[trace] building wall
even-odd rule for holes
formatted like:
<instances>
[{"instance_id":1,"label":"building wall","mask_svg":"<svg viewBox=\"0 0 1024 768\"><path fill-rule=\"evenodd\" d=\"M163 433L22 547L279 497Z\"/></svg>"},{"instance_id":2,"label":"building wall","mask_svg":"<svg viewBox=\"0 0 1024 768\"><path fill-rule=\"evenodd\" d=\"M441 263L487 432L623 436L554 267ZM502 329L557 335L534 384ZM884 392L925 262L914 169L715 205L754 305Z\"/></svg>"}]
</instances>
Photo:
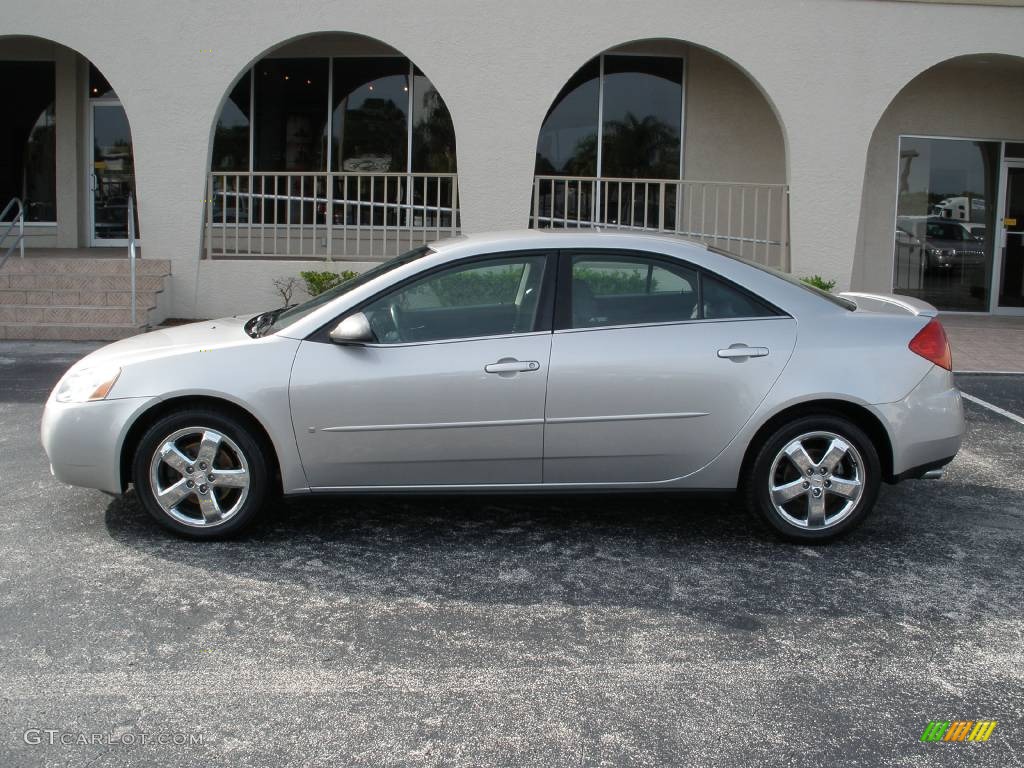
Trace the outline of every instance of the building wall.
<instances>
[{"instance_id":1,"label":"building wall","mask_svg":"<svg viewBox=\"0 0 1024 768\"><path fill-rule=\"evenodd\" d=\"M900 135L917 135L998 140L1024 141L1024 62L993 57L945 63L917 77L900 92L886 110L871 138L866 165L853 272L853 286L868 291L889 291L892 286L899 144Z\"/></svg>"},{"instance_id":2,"label":"building wall","mask_svg":"<svg viewBox=\"0 0 1024 768\"><path fill-rule=\"evenodd\" d=\"M684 175L687 179L703 181L740 181L754 183L786 183L785 144L781 127L769 103L751 80L735 66L720 56L695 46L689 46L686 91L686 118L684 152Z\"/></svg>"},{"instance_id":3,"label":"building wall","mask_svg":"<svg viewBox=\"0 0 1024 768\"><path fill-rule=\"evenodd\" d=\"M452 113L457 135L463 224L466 232L524 226L528 218L537 133L545 113L563 84L581 64L600 52L629 41L668 38L713 51L748 74L779 121L786 152L786 177L791 189L792 265L797 274L819 273L846 286L851 283L869 143L878 120L896 94L918 74L953 56L980 53L1024 54L1020 7L844 0L784 0L760 4L745 0L625 0L616 4L583 5L573 0L438 0L429 4L400 0L309 0L303 5L225 0L217 4L55 0L47 3L10 3L0 20L0 35L34 35L72 48L96 64L120 95L133 129L142 235L146 256L173 259L172 314L194 317L210 309L195 302L210 266L200 266L204 182L216 114L233 81L253 61L280 43L316 32L345 31L378 39L412 59L436 85ZM738 142L761 136L756 115L741 114L731 138ZM779 166L766 159L735 170L775 176ZM237 262L232 280L247 280L259 263Z\"/></svg>"}]
</instances>

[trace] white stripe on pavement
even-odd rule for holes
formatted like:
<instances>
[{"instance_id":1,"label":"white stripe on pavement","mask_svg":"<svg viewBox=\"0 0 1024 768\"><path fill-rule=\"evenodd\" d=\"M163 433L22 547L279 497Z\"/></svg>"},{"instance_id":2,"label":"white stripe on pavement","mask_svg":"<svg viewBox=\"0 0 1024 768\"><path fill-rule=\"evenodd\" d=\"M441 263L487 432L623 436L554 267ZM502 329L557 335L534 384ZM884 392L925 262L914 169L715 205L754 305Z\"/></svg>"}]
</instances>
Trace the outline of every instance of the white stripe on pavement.
<instances>
[{"instance_id":1,"label":"white stripe on pavement","mask_svg":"<svg viewBox=\"0 0 1024 768\"><path fill-rule=\"evenodd\" d=\"M960 395L965 399L988 409L1013 421L1024 426L1024 417L1020 416L974 396L962 391Z\"/></svg>"}]
</instances>

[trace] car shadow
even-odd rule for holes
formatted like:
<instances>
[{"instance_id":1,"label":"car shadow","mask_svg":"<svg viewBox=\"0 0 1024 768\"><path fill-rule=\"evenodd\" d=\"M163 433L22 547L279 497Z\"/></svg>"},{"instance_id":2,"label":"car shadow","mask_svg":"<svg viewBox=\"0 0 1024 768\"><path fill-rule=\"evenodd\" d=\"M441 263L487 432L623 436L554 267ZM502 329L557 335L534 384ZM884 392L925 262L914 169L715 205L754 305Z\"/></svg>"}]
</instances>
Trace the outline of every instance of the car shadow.
<instances>
[{"instance_id":1,"label":"car shadow","mask_svg":"<svg viewBox=\"0 0 1024 768\"><path fill-rule=\"evenodd\" d=\"M936 484L906 483L884 490L878 507L863 527L830 546L808 546L783 543L747 517L736 499L698 499L671 495L390 497L355 497L279 502L248 535L225 542L192 542L169 535L150 518L131 493L108 504L105 521L110 536L125 547L211 573L214 578L233 576L274 584L303 585L319 593L378 599L454 600L511 605L609 606L680 611L747 632L758 628L767 615L795 613L842 616L899 615L943 604L957 587L969 581L972 592L986 582L1019 608L1020 598L1007 597L1005 559L996 550L1019 538L1020 515L964 515L957 503L986 497L985 510L1016 509L1020 494L984 486L958 486L941 492ZM984 532L1018 527L1011 539Z\"/></svg>"}]
</instances>

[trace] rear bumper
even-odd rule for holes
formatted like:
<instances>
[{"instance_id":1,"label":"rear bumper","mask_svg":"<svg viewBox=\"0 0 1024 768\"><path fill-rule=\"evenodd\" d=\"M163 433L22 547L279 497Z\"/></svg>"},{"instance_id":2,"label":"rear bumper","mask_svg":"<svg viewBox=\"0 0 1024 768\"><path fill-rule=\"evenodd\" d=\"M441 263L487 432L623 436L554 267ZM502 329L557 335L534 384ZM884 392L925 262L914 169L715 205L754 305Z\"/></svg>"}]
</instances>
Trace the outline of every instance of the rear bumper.
<instances>
[{"instance_id":1,"label":"rear bumper","mask_svg":"<svg viewBox=\"0 0 1024 768\"><path fill-rule=\"evenodd\" d=\"M916 467L908 469L897 475L892 478L892 482L896 483L904 480L917 479L941 479L943 472L943 468L951 462L955 456L949 456L949 457Z\"/></svg>"},{"instance_id":2,"label":"rear bumper","mask_svg":"<svg viewBox=\"0 0 1024 768\"><path fill-rule=\"evenodd\" d=\"M963 409L961 395L954 383L952 373L935 365L908 396L897 402L875 405L889 427L893 451L893 480L908 479L948 464L960 449L964 430Z\"/></svg>"}]
</instances>

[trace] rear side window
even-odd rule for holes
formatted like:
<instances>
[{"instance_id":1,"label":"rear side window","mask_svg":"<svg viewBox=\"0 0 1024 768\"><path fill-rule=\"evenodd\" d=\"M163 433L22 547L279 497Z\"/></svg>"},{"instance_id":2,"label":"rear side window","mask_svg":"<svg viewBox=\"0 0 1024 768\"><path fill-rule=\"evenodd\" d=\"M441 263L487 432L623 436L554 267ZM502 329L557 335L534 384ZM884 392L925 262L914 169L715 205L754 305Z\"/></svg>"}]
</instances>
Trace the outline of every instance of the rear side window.
<instances>
[{"instance_id":1,"label":"rear side window","mask_svg":"<svg viewBox=\"0 0 1024 768\"><path fill-rule=\"evenodd\" d=\"M702 319L715 320L768 317L777 314L772 308L755 297L725 281L684 265L642 256L581 254L572 256L571 289L571 328L584 328L676 322Z\"/></svg>"},{"instance_id":2,"label":"rear side window","mask_svg":"<svg viewBox=\"0 0 1024 768\"><path fill-rule=\"evenodd\" d=\"M581 255L573 256L571 286L572 327L577 328L668 322L693 319L698 316L698 276L696 271L681 265L677 266L638 257L619 256L609 257Z\"/></svg>"},{"instance_id":3,"label":"rear side window","mask_svg":"<svg viewBox=\"0 0 1024 768\"><path fill-rule=\"evenodd\" d=\"M774 311L748 294L718 279L703 273L702 278L702 294L703 318L711 320L767 317L775 315Z\"/></svg>"}]
</instances>

